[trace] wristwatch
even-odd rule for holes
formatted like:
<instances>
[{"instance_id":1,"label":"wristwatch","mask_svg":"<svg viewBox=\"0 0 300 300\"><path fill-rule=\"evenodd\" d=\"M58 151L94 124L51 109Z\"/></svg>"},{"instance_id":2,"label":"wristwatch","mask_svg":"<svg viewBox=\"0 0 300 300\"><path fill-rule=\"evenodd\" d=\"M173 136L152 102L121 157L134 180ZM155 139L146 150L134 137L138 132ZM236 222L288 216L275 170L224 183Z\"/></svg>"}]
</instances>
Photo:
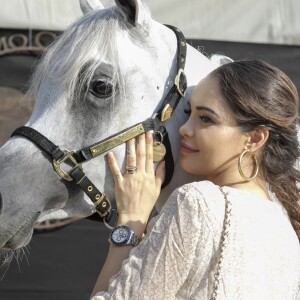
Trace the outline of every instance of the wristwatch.
<instances>
[{"instance_id":1,"label":"wristwatch","mask_svg":"<svg viewBox=\"0 0 300 300\"><path fill-rule=\"evenodd\" d=\"M118 246L129 245L133 246L137 246L139 244L140 240L137 236L128 226L124 225L120 225L112 230L109 240L114 244Z\"/></svg>"}]
</instances>

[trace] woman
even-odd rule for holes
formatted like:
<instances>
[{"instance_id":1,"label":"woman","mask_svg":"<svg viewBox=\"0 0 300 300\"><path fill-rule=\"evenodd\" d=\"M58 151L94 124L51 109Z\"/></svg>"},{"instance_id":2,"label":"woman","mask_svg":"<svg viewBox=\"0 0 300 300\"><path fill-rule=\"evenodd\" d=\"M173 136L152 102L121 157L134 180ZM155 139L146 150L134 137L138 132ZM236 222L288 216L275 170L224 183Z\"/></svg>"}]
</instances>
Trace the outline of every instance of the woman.
<instances>
[{"instance_id":1,"label":"woman","mask_svg":"<svg viewBox=\"0 0 300 300\"><path fill-rule=\"evenodd\" d=\"M189 119L180 129L181 140L181 167L188 172L206 177L208 181L194 182L183 186L174 191L157 217L150 222L147 234L143 237L148 218L158 196L163 178L163 162L159 165L154 175L152 160L152 133L139 136L135 149L135 141L131 140L128 145L126 174L122 175L112 153L108 153L108 160L115 179L116 198L119 216L116 226L126 225L113 230L110 240L110 250L93 292L93 300L106 299L295 299L299 289L300 279L300 256L299 239L300 233L299 184L300 172L295 167L300 152L297 131L299 101L296 88L287 76L276 68L262 61L238 61L221 66L200 82L193 91L190 102ZM126 234L132 235L128 242Z\"/></svg>"}]
</instances>

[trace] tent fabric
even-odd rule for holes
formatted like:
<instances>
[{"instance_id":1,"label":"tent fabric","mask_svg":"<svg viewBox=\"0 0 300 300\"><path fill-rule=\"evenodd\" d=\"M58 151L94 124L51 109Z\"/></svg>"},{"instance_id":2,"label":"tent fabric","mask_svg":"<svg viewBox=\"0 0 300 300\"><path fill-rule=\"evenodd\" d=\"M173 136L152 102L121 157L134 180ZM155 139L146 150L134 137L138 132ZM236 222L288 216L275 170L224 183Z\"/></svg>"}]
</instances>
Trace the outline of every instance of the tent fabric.
<instances>
[{"instance_id":1,"label":"tent fabric","mask_svg":"<svg viewBox=\"0 0 300 300\"><path fill-rule=\"evenodd\" d=\"M18 263L14 260L0 283L0 300L77 300L88 299L105 258L108 247L107 239L110 231L102 224L85 220L80 220L58 230L45 233L35 233L31 242L25 251L26 257L19 255ZM290 76L300 90L300 72L298 68L300 60L300 46L292 46L212 41L194 39L189 41L195 48L207 55L219 53L229 56L236 60L246 58L250 59L255 58L263 59L279 67ZM9 107L4 111L0 111L0 128L7 124L7 116L11 113L15 113L14 118L20 120L29 116L30 110L18 109L12 105L10 97L20 97L24 91L33 65L40 58L35 53L23 53L11 54L0 57L0 108L6 102ZM19 124L14 123L5 129L7 139L9 135ZM0 278L4 275L5 270L1 269ZM9 33L1 32L2 36ZM3 89L7 93L2 93Z\"/></svg>"},{"instance_id":2,"label":"tent fabric","mask_svg":"<svg viewBox=\"0 0 300 300\"><path fill-rule=\"evenodd\" d=\"M300 9L300 0L243 0L239 1L225 0L191 0L187 1L175 0L145 0L146 5L150 8L153 18L162 23L171 24L179 28L190 38L245 42L268 43L291 44L300 45L300 19L298 16ZM11 28L47 30L64 30L68 25L82 14L80 9L78 0L0 0L1 9L0 12L0 28ZM101 2L106 6L110 6L115 2L112 0L102 0Z\"/></svg>"}]
</instances>

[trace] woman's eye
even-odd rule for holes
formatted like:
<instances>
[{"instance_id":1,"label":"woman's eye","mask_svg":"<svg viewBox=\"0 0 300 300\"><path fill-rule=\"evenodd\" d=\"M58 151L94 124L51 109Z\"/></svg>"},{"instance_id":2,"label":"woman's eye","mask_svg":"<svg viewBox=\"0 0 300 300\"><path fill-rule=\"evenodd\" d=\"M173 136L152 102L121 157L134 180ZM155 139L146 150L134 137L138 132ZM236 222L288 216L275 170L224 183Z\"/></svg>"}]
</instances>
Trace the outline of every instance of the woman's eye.
<instances>
[{"instance_id":1,"label":"woman's eye","mask_svg":"<svg viewBox=\"0 0 300 300\"><path fill-rule=\"evenodd\" d=\"M210 117L206 116L201 116L199 117L202 122L207 123L214 123L212 119Z\"/></svg>"},{"instance_id":2,"label":"woman's eye","mask_svg":"<svg viewBox=\"0 0 300 300\"><path fill-rule=\"evenodd\" d=\"M110 83L106 81L98 80L100 81L93 82L91 88L91 93L95 96L99 98L107 98L112 96L113 92L113 85Z\"/></svg>"},{"instance_id":3,"label":"woman's eye","mask_svg":"<svg viewBox=\"0 0 300 300\"><path fill-rule=\"evenodd\" d=\"M184 109L184 113L188 116L192 115L191 114L191 109Z\"/></svg>"}]
</instances>

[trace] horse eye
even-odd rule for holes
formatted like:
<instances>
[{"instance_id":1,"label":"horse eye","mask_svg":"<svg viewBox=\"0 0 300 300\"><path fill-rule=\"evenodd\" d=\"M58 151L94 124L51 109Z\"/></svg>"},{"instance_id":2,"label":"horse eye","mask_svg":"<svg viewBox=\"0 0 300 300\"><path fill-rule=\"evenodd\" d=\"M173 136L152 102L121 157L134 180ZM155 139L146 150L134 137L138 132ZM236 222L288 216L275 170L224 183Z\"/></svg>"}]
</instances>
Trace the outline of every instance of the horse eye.
<instances>
[{"instance_id":1,"label":"horse eye","mask_svg":"<svg viewBox=\"0 0 300 300\"><path fill-rule=\"evenodd\" d=\"M99 98L107 98L111 96L113 92L113 85L106 81L105 81L100 80L93 83L92 82L91 92L93 95Z\"/></svg>"}]
</instances>

